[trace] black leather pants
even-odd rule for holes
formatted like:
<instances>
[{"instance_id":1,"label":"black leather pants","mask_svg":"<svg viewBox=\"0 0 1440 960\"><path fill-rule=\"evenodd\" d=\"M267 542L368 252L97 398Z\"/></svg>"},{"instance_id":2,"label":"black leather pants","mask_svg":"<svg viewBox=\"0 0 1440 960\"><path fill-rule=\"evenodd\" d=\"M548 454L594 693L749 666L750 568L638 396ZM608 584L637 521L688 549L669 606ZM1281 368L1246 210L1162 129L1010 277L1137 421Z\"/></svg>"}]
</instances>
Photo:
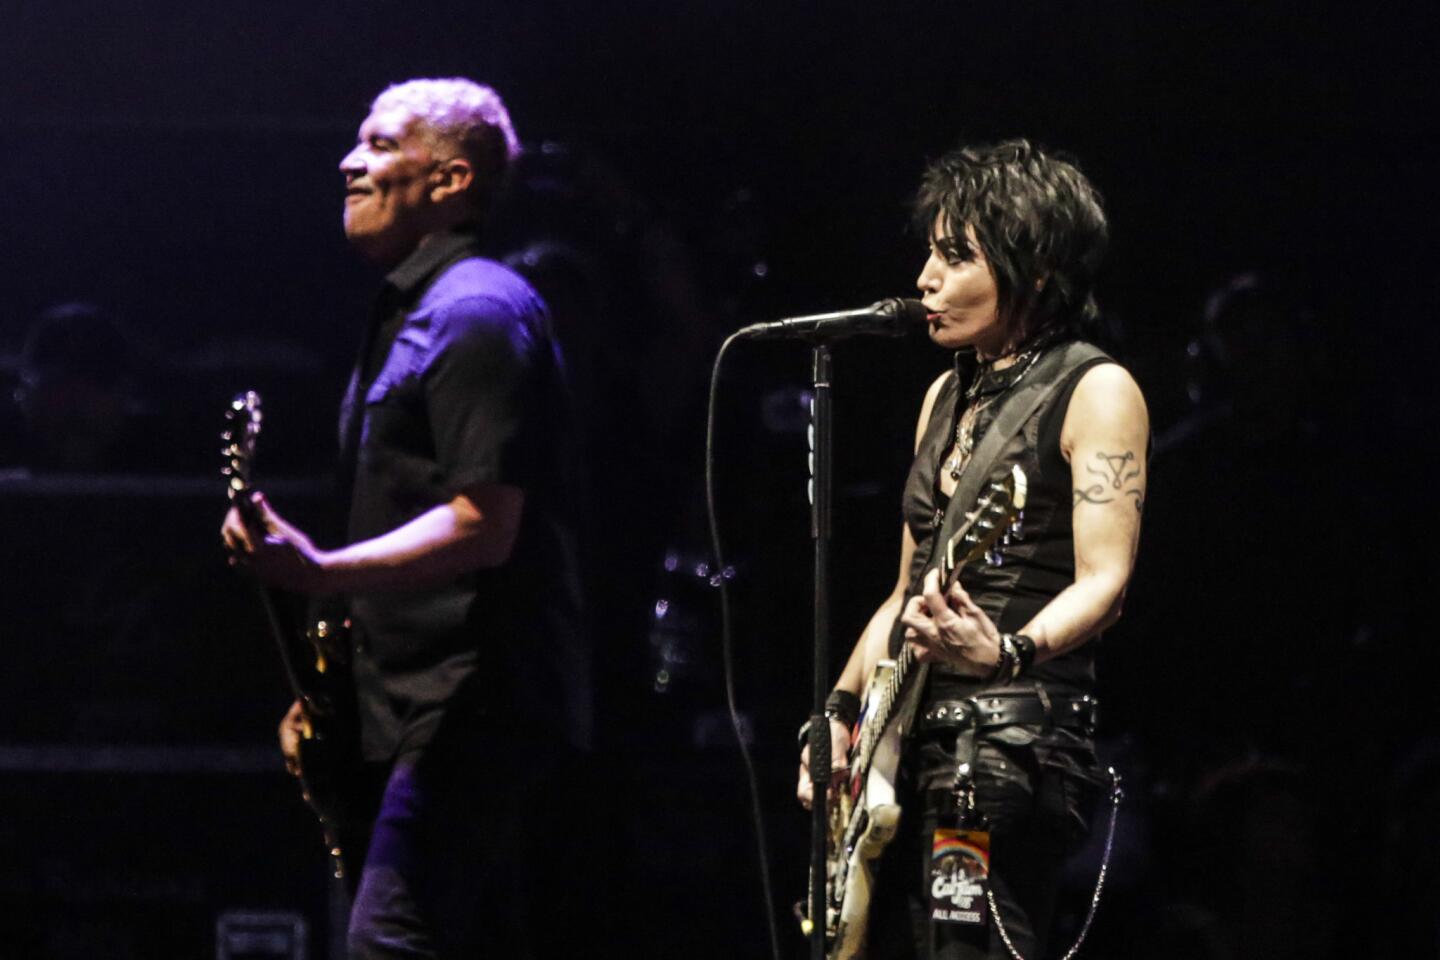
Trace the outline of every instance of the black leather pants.
<instances>
[{"instance_id":1,"label":"black leather pants","mask_svg":"<svg viewBox=\"0 0 1440 960\"><path fill-rule=\"evenodd\" d=\"M1092 747L1081 737L1017 725L983 732L976 757L975 790L977 810L988 822L991 833L991 880L1000 916L1013 944L1027 960L1044 957L1064 863L1085 837L1098 789ZM872 960L972 960L1009 957L993 917L983 927L930 922L931 840L937 825L954 826L955 730L923 732L906 747L897 787L903 812L899 833L882 856L871 914L868 958Z\"/></svg>"}]
</instances>

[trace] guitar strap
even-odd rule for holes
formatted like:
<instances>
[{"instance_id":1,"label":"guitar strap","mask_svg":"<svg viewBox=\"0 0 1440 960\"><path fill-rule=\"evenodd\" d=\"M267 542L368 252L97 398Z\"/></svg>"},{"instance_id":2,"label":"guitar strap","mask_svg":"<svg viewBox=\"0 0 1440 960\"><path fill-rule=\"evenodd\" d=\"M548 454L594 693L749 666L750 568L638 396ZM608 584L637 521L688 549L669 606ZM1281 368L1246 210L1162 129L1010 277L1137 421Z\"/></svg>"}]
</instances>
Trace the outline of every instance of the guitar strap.
<instances>
[{"instance_id":1,"label":"guitar strap","mask_svg":"<svg viewBox=\"0 0 1440 960\"><path fill-rule=\"evenodd\" d=\"M935 565L941 551L962 524L980 492L989 480L1004 449L1045 401L1053 395L1071 372L1090 360L1107 357L1103 351L1088 343L1073 341L1048 352L1037 361L1024 382L1003 399L992 423L973 452L952 494L941 526L931 541L931 552L918 580L910 585L906 601L917 592L924 577ZM928 663L922 663L895 715L901 735L907 736L928 677ZM897 616L891 639L891 651L898 650L896 633L900 633L903 643L903 628Z\"/></svg>"}]
</instances>

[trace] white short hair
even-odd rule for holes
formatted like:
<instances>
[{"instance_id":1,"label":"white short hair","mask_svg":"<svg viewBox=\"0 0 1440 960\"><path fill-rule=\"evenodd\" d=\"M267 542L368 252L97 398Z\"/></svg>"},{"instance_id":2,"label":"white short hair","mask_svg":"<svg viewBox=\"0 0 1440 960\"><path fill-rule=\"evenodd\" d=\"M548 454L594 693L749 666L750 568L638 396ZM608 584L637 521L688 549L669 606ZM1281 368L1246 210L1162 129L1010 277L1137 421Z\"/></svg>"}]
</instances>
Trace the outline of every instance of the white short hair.
<instances>
[{"instance_id":1,"label":"white short hair","mask_svg":"<svg viewBox=\"0 0 1440 960\"><path fill-rule=\"evenodd\" d=\"M511 163L520 154L520 147L506 107L496 90L465 78L413 79L387 87L372 103L371 112L404 108L419 119L425 139L457 147L475 166L486 193L500 184Z\"/></svg>"}]
</instances>

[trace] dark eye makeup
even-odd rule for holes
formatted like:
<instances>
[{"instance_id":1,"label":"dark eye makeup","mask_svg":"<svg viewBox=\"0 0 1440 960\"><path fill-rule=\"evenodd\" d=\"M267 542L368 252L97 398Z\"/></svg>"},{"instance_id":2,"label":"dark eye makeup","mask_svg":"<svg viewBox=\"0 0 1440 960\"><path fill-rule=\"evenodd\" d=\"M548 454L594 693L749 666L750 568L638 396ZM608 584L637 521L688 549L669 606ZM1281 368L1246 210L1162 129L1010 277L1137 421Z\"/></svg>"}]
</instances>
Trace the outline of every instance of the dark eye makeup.
<instances>
[{"instance_id":1,"label":"dark eye makeup","mask_svg":"<svg viewBox=\"0 0 1440 960\"><path fill-rule=\"evenodd\" d=\"M974 259L974 252L966 240L947 236L932 239L932 246L947 262L956 263L969 261Z\"/></svg>"}]
</instances>

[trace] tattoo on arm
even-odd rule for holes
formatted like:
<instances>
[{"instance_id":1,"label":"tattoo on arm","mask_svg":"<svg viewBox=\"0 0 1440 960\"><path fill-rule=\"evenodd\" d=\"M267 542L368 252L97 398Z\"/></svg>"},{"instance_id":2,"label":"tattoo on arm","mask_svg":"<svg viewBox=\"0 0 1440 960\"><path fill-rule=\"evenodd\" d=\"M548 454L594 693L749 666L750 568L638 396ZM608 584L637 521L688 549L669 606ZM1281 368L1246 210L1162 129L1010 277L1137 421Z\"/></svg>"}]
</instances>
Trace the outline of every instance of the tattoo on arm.
<instances>
[{"instance_id":1,"label":"tattoo on arm","mask_svg":"<svg viewBox=\"0 0 1440 960\"><path fill-rule=\"evenodd\" d=\"M1077 506L1083 502L1088 503L1103 504L1113 502L1114 497L1103 497L1104 485L1096 483L1084 489L1077 488L1073 492L1073 505Z\"/></svg>"},{"instance_id":2,"label":"tattoo on arm","mask_svg":"<svg viewBox=\"0 0 1440 960\"><path fill-rule=\"evenodd\" d=\"M1095 459L1103 464L1103 470L1086 465L1086 469L1090 474L1103 478L1113 490L1119 491L1125 483L1140 476L1139 465L1131 466L1135 459L1134 451L1127 451L1122 454L1108 454L1100 451L1095 454Z\"/></svg>"},{"instance_id":3,"label":"tattoo on arm","mask_svg":"<svg viewBox=\"0 0 1440 960\"><path fill-rule=\"evenodd\" d=\"M1084 465L1086 472L1096 478L1095 482L1083 488L1076 488L1073 492L1072 506L1078 506L1082 503L1104 504L1113 502L1117 499L1117 495L1106 495L1115 492L1120 496L1133 497L1137 513L1143 510L1143 493L1138 484L1131 484L1141 476L1141 468L1133 451L1128 450L1120 454L1112 454L1101 451L1095 453L1094 459L1100 466Z\"/></svg>"}]
</instances>

